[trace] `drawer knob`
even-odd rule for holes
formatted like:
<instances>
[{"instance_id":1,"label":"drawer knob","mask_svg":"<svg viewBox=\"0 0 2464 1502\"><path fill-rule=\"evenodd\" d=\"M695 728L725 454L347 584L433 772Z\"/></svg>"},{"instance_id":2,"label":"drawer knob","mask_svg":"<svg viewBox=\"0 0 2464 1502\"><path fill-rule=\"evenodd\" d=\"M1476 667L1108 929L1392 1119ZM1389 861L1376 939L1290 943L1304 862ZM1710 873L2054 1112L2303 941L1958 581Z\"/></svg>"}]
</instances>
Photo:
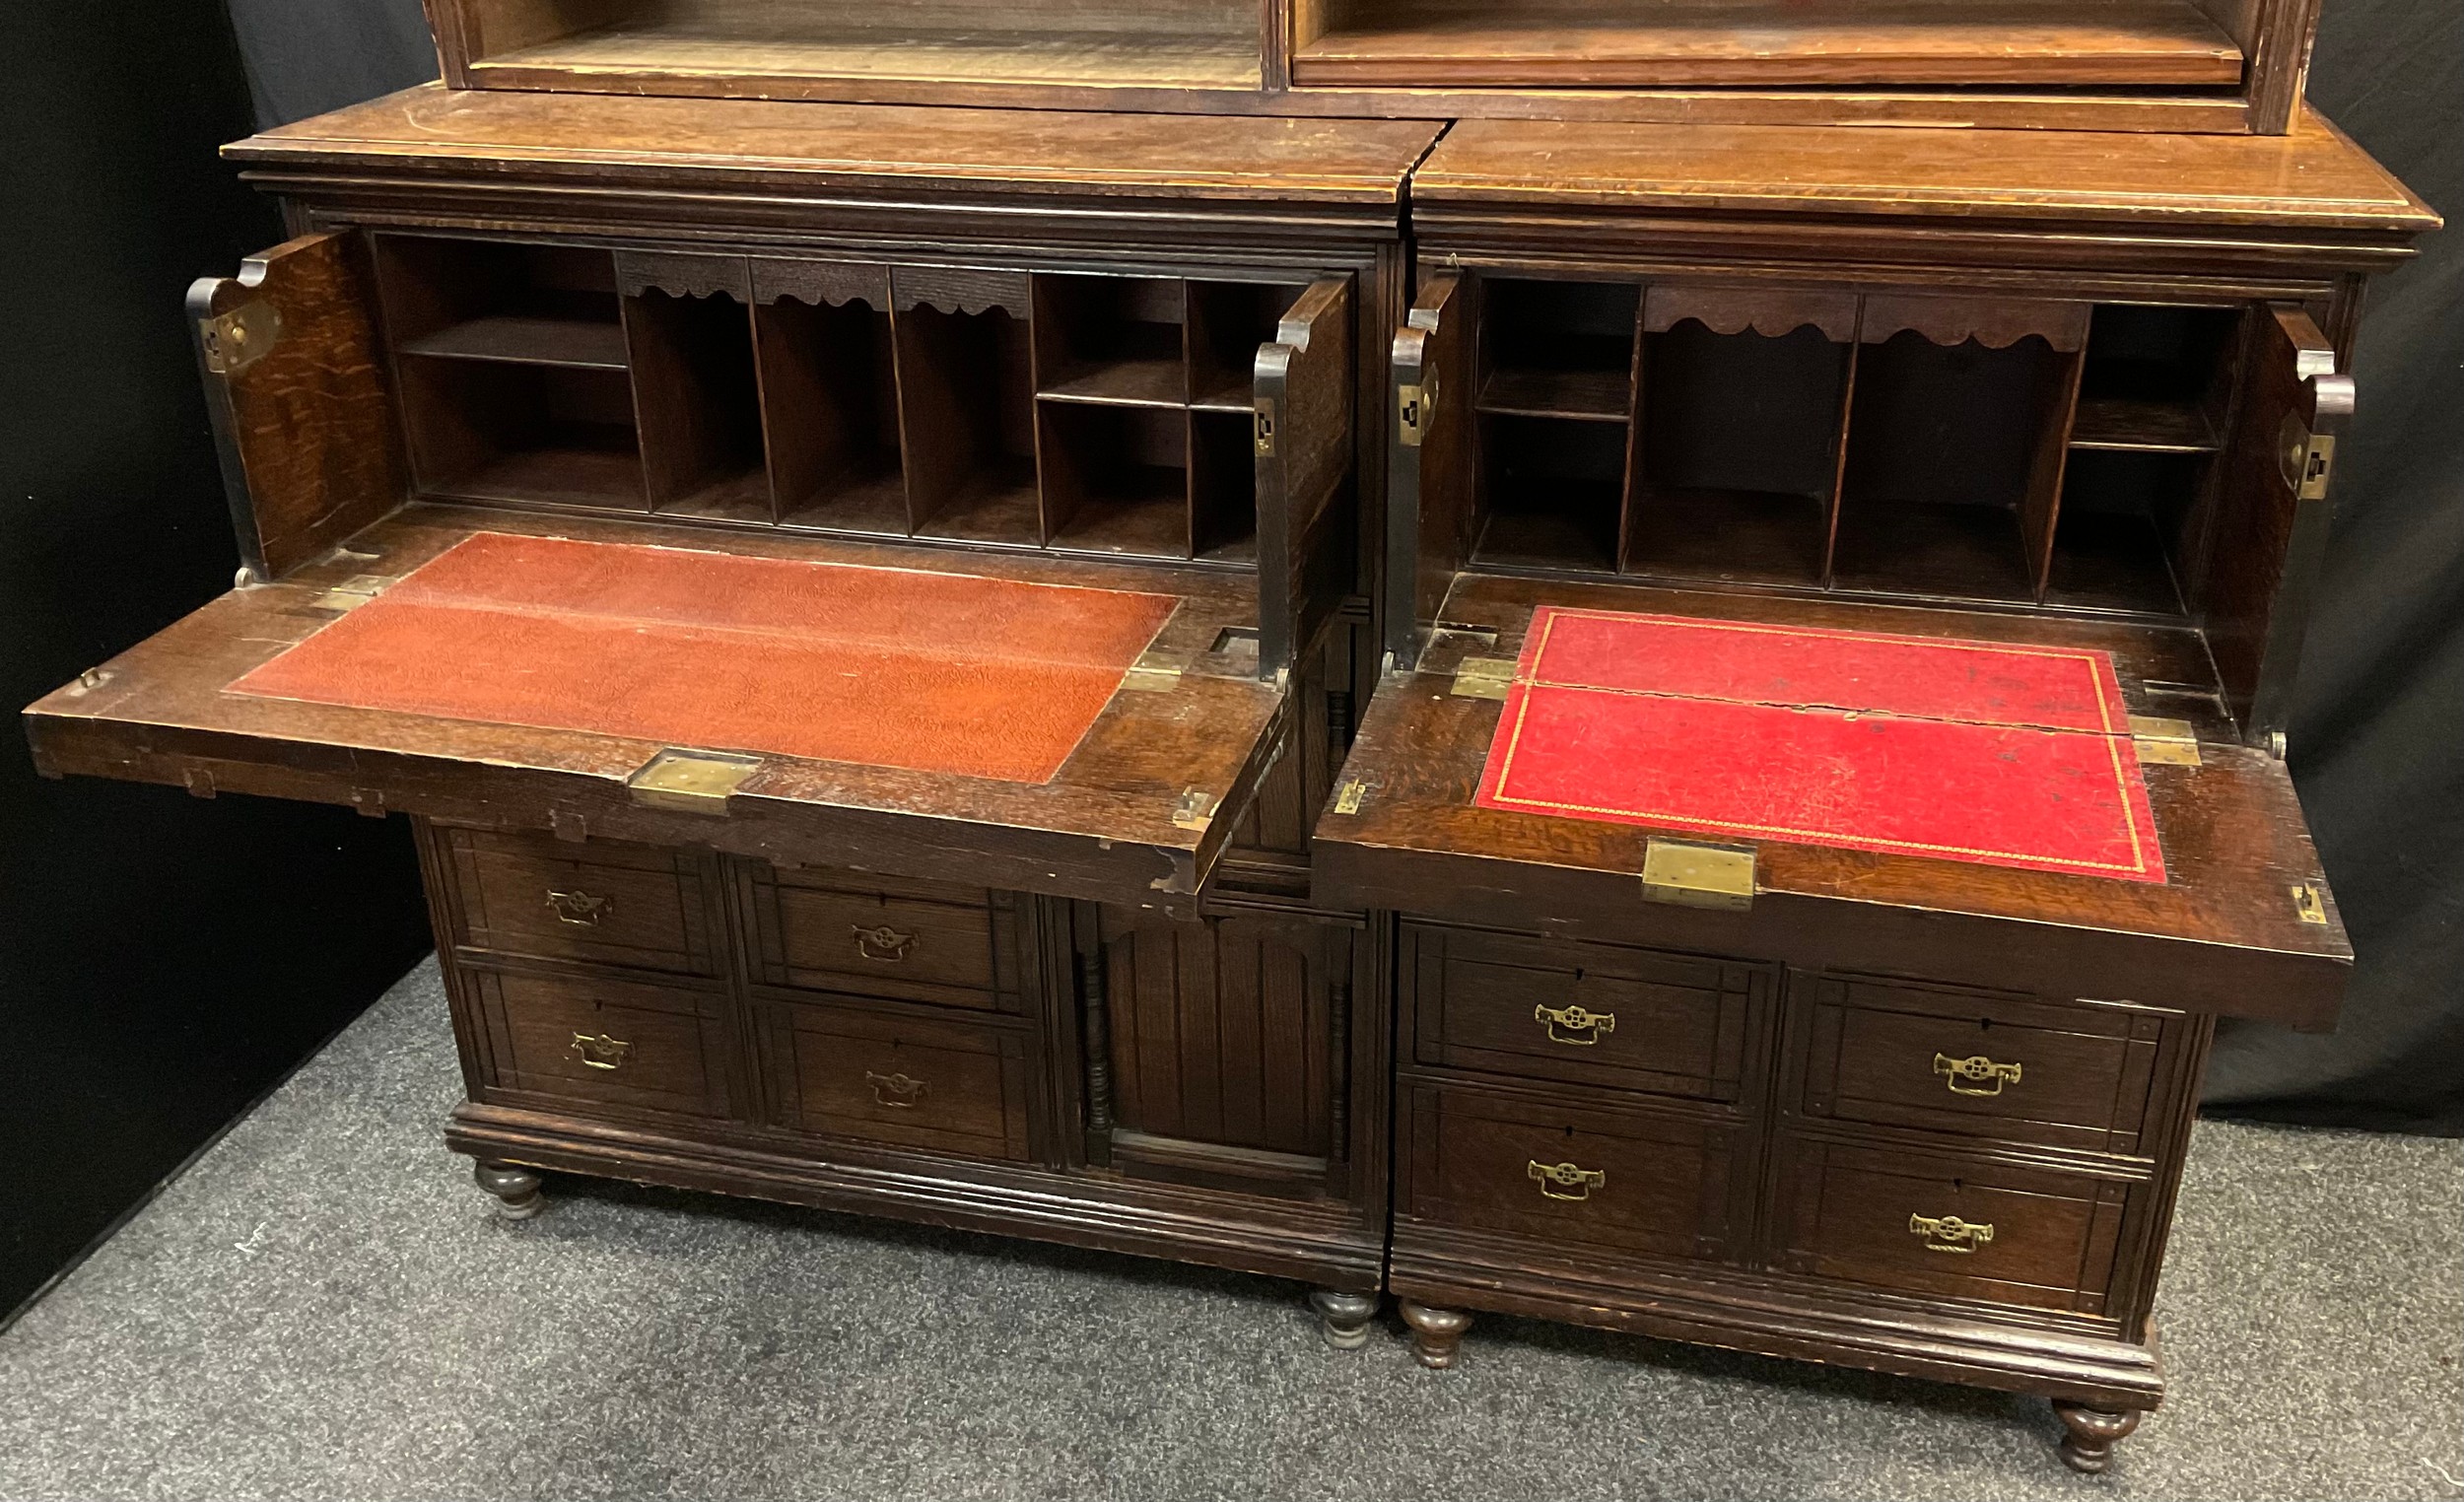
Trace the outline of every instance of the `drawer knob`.
<instances>
[{"instance_id":1,"label":"drawer knob","mask_svg":"<svg viewBox=\"0 0 2464 1502\"><path fill-rule=\"evenodd\" d=\"M1933 1217L1912 1213L1909 1220L1909 1232L1923 1239L1926 1251L1967 1255L1995 1239L1995 1227L1990 1223L1971 1223L1955 1215Z\"/></svg>"},{"instance_id":2,"label":"drawer knob","mask_svg":"<svg viewBox=\"0 0 2464 1502\"><path fill-rule=\"evenodd\" d=\"M1963 1095L1989 1097L2001 1094L2006 1084L2017 1084L2022 1079L2022 1065L2017 1062L1996 1062L1983 1054L1956 1059L1938 1052L1933 1062L1934 1073L1945 1076L1948 1090Z\"/></svg>"},{"instance_id":3,"label":"drawer knob","mask_svg":"<svg viewBox=\"0 0 2464 1502\"><path fill-rule=\"evenodd\" d=\"M634 1045L629 1041L616 1039L604 1034L594 1036L576 1032L571 1049L587 1068L612 1071L621 1068L630 1058Z\"/></svg>"},{"instance_id":4,"label":"drawer knob","mask_svg":"<svg viewBox=\"0 0 2464 1502\"><path fill-rule=\"evenodd\" d=\"M928 1089L928 1083L901 1072L885 1075L867 1070L865 1080L871 1086L876 1104L893 1109L915 1109Z\"/></svg>"},{"instance_id":5,"label":"drawer knob","mask_svg":"<svg viewBox=\"0 0 2464 1502\"><path fill-rule=\"evenodd\" d=\"M1597 1045L1601 1036L1614 1031L1617 1022L1614 1014L1594 1012L1578 1004L1556 1009L1539 1003L1534 1010L1534 1019L1543 1025L1550 1042L1564 1045L1587 1047Z\"/></svg>"},{"instance_id":6,"label":"drawer knob","mask_svg":"<svg viewBox=\"0 0 2464 1502\"><path fill-rule=\"evenodd\" d=\"M569 891L550 891L547 895L547 903L559 922L569 924L595 927L613 910L613 897L576 889Z\"/></svg>"},{"instance_id":7,"label":"drawer knob","mask_svg":"<svg viewBox=\"0 0 2464 1502\"><path fill-rule=\"evenodd\" d=\"M1587 1200L1592 1190L1605 1188L1606 1174L1604 1170L1586 1170L1570 1162L1547 1165L1532 1159L1527 1166L1528 1176L1538 1184L1542 1195L1553 1199L1573 1201Z\"/></svg>"},{"instance_id":8,"label":"drawer knob","mask_svg":"<svg viewBox=\"0 0 2464 1502\"><path fill-rule=\"evenodd\" d=\"M859 925L854 928L855 940L860 955L867 960L891 963L904 962L917 941L915 935L884 924L868 928Z\"/></svg>"}]
</instances>

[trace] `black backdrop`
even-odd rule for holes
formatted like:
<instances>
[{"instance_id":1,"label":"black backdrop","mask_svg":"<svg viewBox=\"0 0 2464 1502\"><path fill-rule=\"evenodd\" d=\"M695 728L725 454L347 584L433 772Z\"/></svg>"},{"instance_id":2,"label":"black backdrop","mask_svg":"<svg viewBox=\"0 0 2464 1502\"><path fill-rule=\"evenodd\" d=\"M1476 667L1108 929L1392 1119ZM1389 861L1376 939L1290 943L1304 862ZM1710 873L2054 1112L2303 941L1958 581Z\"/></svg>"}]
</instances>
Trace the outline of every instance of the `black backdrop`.
<instances>
[{"instance_id":1,"label":"black backdrop","mask_svg":"<svg viewBox=\"0 0 2464 1502\"><path fill-rule=\"evenodd\" d=\"M113 6L36 6L20 21L8 63L8 219L23 278L0 410L0 686L20 704L204 600L227 580L234 562L177 308L180 285L276 237L272 216L240 192L208 148L246 127L241 68L262 123L297 118L435 75L418 0L230 0L230 31L215 0L150 0L140 22ZM421 945L413 873L400 832L329 811L33 780L22 756L0 756L0 1311L4 1311L408 962ZM2360 356L2361 416L2341 454L2339 521L2292 735L2293 769L2361 961L2340 1031L2320 1038L2237 1025L2220 1039L2209 1105L2237 1113L2455 1133L2464 1127L2464 230L2377 286ZM2464 11L2451 0L2328 0L2310 90L2317 104L2444 213L2464 211Z\"/></svg>"},{"instance_id":2,"label":"black backdrop","mask_svg":"<svg viewBox=\"0 0 2464 1502\"><path fill-rule=\"evenodd\" d=\"M187 282L280 239L279 219L214 160L215 145L248 128L248 91L222 0L15 6L0 74L0 229L20 278L0 358L0 701L13 711L228 588L238 562L180 303ZM410 966L427 946L405 830L335 810L91 782L43 783L11 732L0 746L0 1320L280 1076Z\"/></svg>"}]
</instances>

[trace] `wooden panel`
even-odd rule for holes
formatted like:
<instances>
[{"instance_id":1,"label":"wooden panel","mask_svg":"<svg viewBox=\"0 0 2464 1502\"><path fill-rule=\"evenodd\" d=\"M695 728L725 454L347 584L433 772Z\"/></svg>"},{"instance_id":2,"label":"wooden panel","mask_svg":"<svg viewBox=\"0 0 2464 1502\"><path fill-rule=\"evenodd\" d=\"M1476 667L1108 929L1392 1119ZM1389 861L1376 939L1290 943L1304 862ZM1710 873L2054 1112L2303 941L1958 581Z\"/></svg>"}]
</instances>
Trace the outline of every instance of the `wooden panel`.
<instances>
[{"instance_id":1,"label":"wooden panel","mask_svg":"<svg viewBox=\"0 0 2464 1502\"><path fill-rule=\"evenodd\" d=\"M365 241L347 233L305 237L248 259L237 278L200 280L188 292L188 312L197 333L211 417L243 563L260 578L275 580L315 559L394 509L406 495L406 470L375 319L376 298Z\"/></svg>"},{"instance_id":2,"label":"wooden panel","mask_svg":"<svg viewBox=\"0 0 2464 1502\"><path fill-rule=\"evenodd\" d=\"M1896 983L1833 977L1815 981L1798 1023L1807 1029L1807 1055L1799 1106L1808 1115L2125 1154L2141 1152L2159 1052L2183 1023L2180 1015L2115 1005L2067 1004Z\"/></svg>"},{"instance_id":3,"label":"wooden panel","mask_svg":"<svg viewBox=\"0 0 2464 1502\"><path fill-rule=\"evenodd\" d=\"M947 1020L817 1004L777 1002L764 1005L769 1073L777 1094L779 1126L805 1132L1016 1161L1029 1161L1029 1069L1023 1037L1014 1030L975 1026Z\"/></svg>"},{"instance_id":4,"label":"wooden panel","mask_svg":"<svg viewBox=\"0 0 2464 1502\"><path fill-rule=\"evenodd\" d=\"M1403 1140L1410 1158L1398 1208L1416 1220L1534 1238L1542 1243L1605 1246L1669 1258L1715 1260L1728 1256L1738 1218L1738 1191L1751 1168L1742 1151L1745 1127L1688 1115L1608 1109L1483 1092L1464 1086L1421 1081L1408 1085Z\"/></svg>"},{"instance_id":5,"label":"wooden panel","mask_svg":"<svg viewBox=\"0 0 2464 1502\"><path fill-rule=\"evenodd\" d=\"M494 953L707 976L719 975L722 966L711 933L701 863L684 852L604 842L581 846L547 837L447 828L438 831L445 868L454 877L452 941Z\"/></svg>"},{"instance_id":6,"label":"wooden panel","mask_svg":"<svg viewBox=\"0 0 2464 1502\"><path fill-rule=\"evenodd\" d=\"M1416 661L1456 576L1470 558L1473 537L1473 285L1462 277L1450 274L1430 277L1396 335L1392 352L1392 410L1380 416L1389 441L1387 647L1406 668Z\"/></svg>"},{"instance_id":7,"label":"wooden panel","mask_svg":"<svg viewBox=\"0 0 2464 1502\"><path fill-rule=\"evenodd\" d=\"M1016 898L976 888L819 871L782 869L758 862L741 862L738 883L757 979L768 986L851 992L984 1010L1017 1010Z\"/></svg>"},{"instance_id":8,"label":"wooden panel","mask_svg":"<svg viewBox=\"0 0 2464 1502\"><path fill-rule=\"evenodd\" d=\"M1331 1156L1331 1120L1335 1090L1331 971L1346 947L1316 925L1235 918L1177 923L1118 908L1105 908L1101 920L1115 1122L1126 1130L1150 1136L1321 1158Z\"/></svg>"},{"instance_id":9,"label":"wooden panel","mask_svg":"<svg viewBox=\"0 0 2464 1502\"><path fill-rule=\"evenodd\" d=\"M1866 344L1883 344L1902 331L1915 331L1937 345L1955 345L1972 339L1989 349L2005 349L2029 336L2041 338L2057 351L2074 354L2085 346L2092 306L2087 303L1975 296L1937 296L1890 294L1864 297L1859 321L1859 338Z\"/></svg>"},{"instance_id":10,"label":"wooden panel","mask_svg":"<svg viewBox=\"0 0 2464 1502\"><path fill-rule=\"evenodd\" d=\"M484 1077L492 1088L554 1100L573 1108L612 1107L707 1119L729 1117L733 1030L723 993L670 990L603 980L465 969L459 974L484 1024Z\"/></svg>"},{"instance_id":11,"label":"wooden panel","mask_svg":"<svg viewBox=\"0 0 2464 1502\"><path fill-rule=\"evenodd\" d=\"M1780 1150L1778 1262L1785 1270L1909 1293L2102 1317L2115 1278L2117 1248L2136 1191L2133 1182L1898 1147L1861 1146L1803 1138L1785 1140ZM1974 1229L1963 1236L1951 1219Z\"/></svg>"},{"instance_id":12,"label":"wooden panel","mask_svg":"<svg viewBox=\"0 0 2464 1502\"><path fill-rule=\"evenodd\" d=\"M1738 1101L1749 1030L1758 1017L1772 978L1766 968L1632 949L1404 923L1399 986L1415 1018L1413 1058L1424 1064L1607 1086L1730 1103Z\"/></svg>"},{"instance_id":13,"label":"wooden panel","mask_svg":"<svg viewBox=\"0 0 2464 1502\"><path fill-rule=\"evenodd\" d=\"M1685 319L1700 321L1710 332L1726 335L1751 331L1769 338L1782 338L1805 326L1816 327L1831 342L1846 343L1856 339L1859 300L1855 293L1843 290L1656 283L1649 288L1644 303L1644 332L1664 333Z\"/></svg>"},{"instance_id":14,"label":"wooden panel","mask_svg":"<svg viewBox=\"0 0 2464 1502\"><path fill-rule=\"evenodd\" d=\"M1340 543L1353 464L1352 283L1349 278L1328 278L1311 286L1281 318L1274 339L1258 351L1255 392L1258 432L1257 500L1261 604L1261 675L1290 667L1348 592Z\"/></svg>"}]
</instances>

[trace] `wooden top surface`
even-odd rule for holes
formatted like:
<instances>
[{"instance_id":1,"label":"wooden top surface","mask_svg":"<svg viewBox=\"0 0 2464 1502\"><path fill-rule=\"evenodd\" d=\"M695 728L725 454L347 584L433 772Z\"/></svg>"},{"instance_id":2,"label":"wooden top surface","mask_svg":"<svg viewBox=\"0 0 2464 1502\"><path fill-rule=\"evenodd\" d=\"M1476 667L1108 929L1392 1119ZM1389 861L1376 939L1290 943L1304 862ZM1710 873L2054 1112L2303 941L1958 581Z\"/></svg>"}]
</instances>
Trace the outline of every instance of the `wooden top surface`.
<instances>
[{"instance_id":1,"label":"wooden top surface","mask_svg":"<svg viewBox=\"0 0 2464 1502\"><path fill-rule=\"evenodd\" d=\"M1455 126L1412 178L1414 204L1499 206L1534 203L1699 210L2282 224L2417 234L2439 225L2439 216L2322 117L2305 110L2289 136L1908 128L1688 125L1467 119Z\"/></svg>"},{"instance_id":2,"label":"wooden top surface","mask_svg":"<svg viewBox=\"0 0 2464 1502\"><path fill-rule=\"evenodd\" d=\"M970 183L1026 191L1392 204L1440 127L1427 121L1125 114L488 91L454 92L431 84L260 134L226 148L227 157L249 164L397 163L442 166L515 163L591 171L674 169L902 186Z\"/></svg>"}]
</instances>

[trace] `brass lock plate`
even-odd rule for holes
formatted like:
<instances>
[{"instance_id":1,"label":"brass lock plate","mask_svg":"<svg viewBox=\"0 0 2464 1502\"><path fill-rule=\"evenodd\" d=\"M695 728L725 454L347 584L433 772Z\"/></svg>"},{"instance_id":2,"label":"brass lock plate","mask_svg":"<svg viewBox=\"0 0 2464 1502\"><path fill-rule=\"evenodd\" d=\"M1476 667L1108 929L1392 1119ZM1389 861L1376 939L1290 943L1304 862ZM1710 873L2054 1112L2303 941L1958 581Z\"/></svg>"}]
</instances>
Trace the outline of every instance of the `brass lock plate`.
<instances>
[{"instance_id":1,"label":"brass lock plate","mask_svg":"<svg viewBox=\"0 0 2464 1502\"><path fill-rule=\"evenodd\" d=\"M635 801L646 806L724 818L730 796L763 765L758 758L710 752L671 749L662 751L629 779L627 785Z\"/></svg>"},{"instance_id":2,"label":"brass lock plate","mask_svg":"<svg viewBox=\"0 0 2464 1502\"><path fill-rule=\"evenodd\" d=\"M261 298L208 319L199 320L199 341L203 360L209 374L229 376L240 373L266 355L279 341L283 327L279 311L272 303Z\"/></svg>"},{"instance_id":3,"label":"brass lock plate","mask_svg":"<svg viewBox=\"0 0 2464 1502\"><path fill-rule=\"evenodd\" d=\"M1751 848L1713 845L1684 841L1653 839L1648 842L1642 878L1643 894L1647 900L1682 906L1740 911L1751 908L1756 890L1757 853Z\"/></svg>"}]
</instances>

